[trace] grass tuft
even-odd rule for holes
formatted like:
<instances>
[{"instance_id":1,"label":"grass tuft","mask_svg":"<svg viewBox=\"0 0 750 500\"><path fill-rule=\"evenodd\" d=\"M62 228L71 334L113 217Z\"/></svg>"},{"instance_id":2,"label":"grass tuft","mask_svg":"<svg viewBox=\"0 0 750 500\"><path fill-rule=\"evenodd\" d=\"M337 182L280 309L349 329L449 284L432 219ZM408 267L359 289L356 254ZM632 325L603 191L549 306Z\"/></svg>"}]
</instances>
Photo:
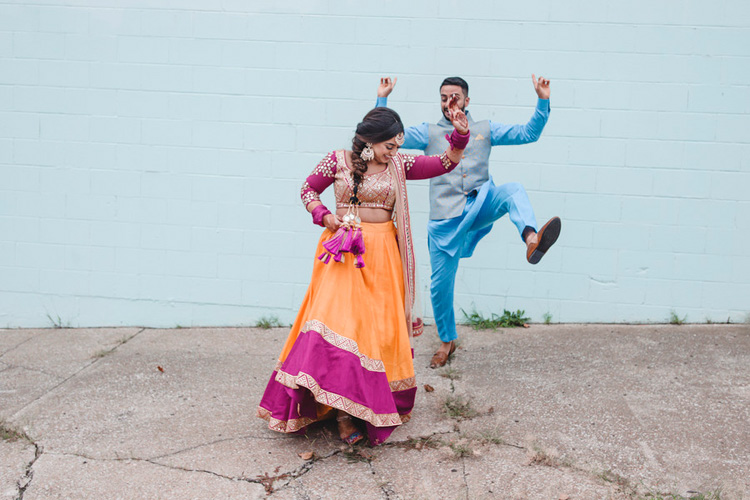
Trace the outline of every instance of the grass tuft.
<instances>
[{"instance_id":1,"label":"grass tuft","mask_svg":"<svg viewBox=\"0 0 750 500\"><path fill-rule=\"evenodd\" d=\"M547 312L543 314L543 321L545 325L547 325L551 324L552 319L552 315L548 312Z\"/></svg>"},{"instance_id":2,"label":"grass tuft","mask_svg":"<svg viewBox=\"0 0 750 500\"><path fill-rule=\"evenodd\" d=\"M640 496L637 500L721 500L721 490L719 490L702 493L693 491L688 491L688 496L685 496L677 494L665 494L653 492L648 492L644 496Z\"/></svg>"},{"instance_id":3,"label":"grass tuft","mask_svg":"<svg viewBox=\"0 0 750 500\"><path fill-rule=\"evenodd\" d=\"M54 317L47 313L46 315L48 319L51 323L53 328L60 329L71 328L70 322L64 322L58 314Z\"/></svg>"},{"instance_id":4,"label":"grass tuft","mask_svg":"<svg viewBox=\"0 0 750 500\"><path fill-rule=\"evenodd\" d=\"M478 439L482 444L486 444L503 445L507 444L506 440L501 437L496 430L485 430L480 433Z\"/></svg>"},{"instance_id":5,"label":"grass tuft","mask_svg":"<svg viewBox=\"0 0 750 500\"><path fill-rule=\"evenodd\" d=\"M17 430L9 424L3 420L0 420L0 441L16 442L17 441L26 441L30 443L32 442L30 438L23 432Z\"/></svg>"},{"instance_id":6,"label":"grass tuft","mask_svg":"<svg viewBox=\"0 0 750 500\"><path fill-rule=\"evenodd\" d=\"M474 451L471 446L470 443L465 440L460 440L455 442L450 442L449 446L457 458L462 458L472 456L474 455Z\"/></svg>"},{"instance_id":7,"label":"grass tuft","mask_svg":"<svg viewBox=\"0 0 750 500\"><path fill-rule=\"evenodd\" d=\"M536 445L534 445L527 450L527 465L542 465L552 467L556 467L561 465L557 451L552 449L548 450L547 451Z\"/></svg>"},{"instance_id":8,"label":"grass tuft","mask_svg":"<svg viewBox=\"0 0 750 500\"><path fill-rule=\"evenodd\" d=\"M280 323L278 317L274 315L268 317L264 316L259 319L255 325L257 328L268 329L276 327L283 327L284 325Z\"/></svg>"},{"instance_id":9,"label":"grass tuft","mask_svg":"<svg viewBox=\"0 0 750 500\"><path fill-rule=\"evenodd\" d=\"M451 418L459 420L469 419L474 417L477 415L477 411L472 406L470 401L460 396L451 395L446 398L443 405L445 413Z\"/></svg>"},{"instance_id":10,"label":"grass tuft","mask_svg":"<svg viewBox=\"0 0 750 500\"><path fill-rule=\"evenodd\" d=\"M687 315L681 318L677 315L675 311L671 311L669 323L673 325L681 325L686 322L687 316Z\"/></svg>"},{"instance_id":11,"label":"grass tuft","mask_svg":"<svg viewBox=\"0 0 750 500\"><path fill-rule=\"evenodd\" d=\"M461 372L454 368L449 366L439 373L439 376L446 378L450 380L459 380L461 377Z\"/></svg>"},{"instance_id":12,"label":"grass tuft","mask_svg":"<svg viewBox=\"0 0 750 500\"><path fill-rule=\"evenodd\" d=\"M486 318L475 310L469 315L462 309L465 320L465 324L472 326L475 330L494 329L501 328L522 327L530 318L524 316L525 310L518 310L515 312L504 310L502 317L493 313L490 318Z\"/></svg>"}]
</instances>

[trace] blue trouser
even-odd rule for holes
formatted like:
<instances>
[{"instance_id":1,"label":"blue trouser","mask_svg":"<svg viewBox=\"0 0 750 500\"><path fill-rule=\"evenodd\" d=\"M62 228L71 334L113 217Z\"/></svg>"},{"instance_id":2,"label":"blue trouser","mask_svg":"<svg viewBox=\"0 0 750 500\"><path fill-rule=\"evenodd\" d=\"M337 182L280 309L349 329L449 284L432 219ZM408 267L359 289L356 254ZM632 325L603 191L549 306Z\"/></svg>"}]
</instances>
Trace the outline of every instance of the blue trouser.
<instances>
[{"instance_id":1,"label":"blue trouser","mask_svg":"<svg viewBox=\"0 0 750 500\"><path fill-rule=\"evenodd\" d=\"M537 230L536 220L528 196L520 183L509 183L498 186L492 185L480 207L474 206L477 198L469 197L461 219L470 214L475 217L470 227L459 238L463 239L470 238L478 231L487 230L496 221L507 213L521 235L527 226ZM462 251L455 251L453 255L439 248L428 231L428 242L431 265L431 301L439 337L445 343L457 338L454 308L454 293L455 279L460 258L470 255L474 247L467 254ZM459 249L464 246L459 241Z\"/></svg>"}]
</instances>

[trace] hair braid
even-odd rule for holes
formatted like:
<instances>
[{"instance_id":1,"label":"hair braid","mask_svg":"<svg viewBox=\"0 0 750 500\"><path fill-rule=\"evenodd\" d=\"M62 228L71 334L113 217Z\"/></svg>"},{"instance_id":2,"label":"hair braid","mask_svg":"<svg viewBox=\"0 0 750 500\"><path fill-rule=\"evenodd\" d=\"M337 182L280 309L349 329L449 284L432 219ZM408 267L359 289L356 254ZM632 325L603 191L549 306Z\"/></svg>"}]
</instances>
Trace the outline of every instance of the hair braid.
<instances>
[{"instance_id":1,"label":"hair braid","mask_svg":"<svg viewBox=\"0 0 750 500\"><path fill-rule=\"evenodd\" d=\"M356 199L355 205L359 203L357 197L358 189L368 168L367 163L360 156L366 144L364 141L355 136L352 141L352 165L353 167L352 174L354 186L353 187L353 198Z\"/></svg>"}]
</instances>

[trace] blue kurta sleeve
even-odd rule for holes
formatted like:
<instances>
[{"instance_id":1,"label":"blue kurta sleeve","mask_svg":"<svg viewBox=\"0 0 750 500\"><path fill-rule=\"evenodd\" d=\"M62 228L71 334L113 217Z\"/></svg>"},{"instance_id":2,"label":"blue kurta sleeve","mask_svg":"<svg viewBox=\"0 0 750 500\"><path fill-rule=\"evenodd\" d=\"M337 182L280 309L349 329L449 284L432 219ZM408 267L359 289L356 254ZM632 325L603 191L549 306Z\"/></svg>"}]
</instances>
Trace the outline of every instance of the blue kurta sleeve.
<instances>
[{"instance_id":1,"label":"blue kurta sleeve","mask_svg":"<svg viewBox=\"0 0 750 500\"><path fill-rule=\"evenodd\" d=\"M528 123L524 125L507 125L490 121L491 137L491 145L515 145L535 142L540 136L548 119L550 111L549 99L539 99L534 113Z\"/></svg>"},{"instance_id":2,"label":"blue kurta sleeve","mask_svg":"<svg viewBox=\"0 0 750 500\"><path fill-rule=\"evenodd\" d=\"M406 149L424 150L427 146L428 142L428 131L429 125L425 122L417 126L406 127L404 133L405 137L405 141L401 148ZM387 97L378 97L376 101L376 107L387 107Z\"/></svg>"}]
</instances>

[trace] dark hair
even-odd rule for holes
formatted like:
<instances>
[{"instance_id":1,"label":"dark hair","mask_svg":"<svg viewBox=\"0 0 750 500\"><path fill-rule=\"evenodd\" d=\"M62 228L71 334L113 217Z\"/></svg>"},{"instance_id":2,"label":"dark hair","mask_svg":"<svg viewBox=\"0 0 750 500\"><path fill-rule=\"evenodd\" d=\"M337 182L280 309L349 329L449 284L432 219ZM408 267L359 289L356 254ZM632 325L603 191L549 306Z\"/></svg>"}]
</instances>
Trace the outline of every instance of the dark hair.
<instances>
[{"instance_id":1,"label":"dark hair","mask_svg":"<svg viewBox=\"0 0 750 500\"><path fill-rule=\"evenodd\" d=\"M375 144L392 138L399 134L404 132L404 127L398 113L389 108L383 107L377 107L368 112L360 123L356 126L356 133L352 141L352 160L353 172L352 172L354 184L353 193L354 203L358 202L356 199L358 188L367 169L367 165L360 155L367 143Z\"/></svg>"},{"instance_id":2,"label":"dark hair","mask_svg":"<svg viewBox=\"0 0 750 500\"><path fill-rule=\"evenodd\" d=\"M464 93L464 97L468 97L468 91L469 89L468 84L465 80L460 77L449 77L444 79L440 86L440 88L447 85L453 85L461 87Z\"/></svg>"}]
</instances>

